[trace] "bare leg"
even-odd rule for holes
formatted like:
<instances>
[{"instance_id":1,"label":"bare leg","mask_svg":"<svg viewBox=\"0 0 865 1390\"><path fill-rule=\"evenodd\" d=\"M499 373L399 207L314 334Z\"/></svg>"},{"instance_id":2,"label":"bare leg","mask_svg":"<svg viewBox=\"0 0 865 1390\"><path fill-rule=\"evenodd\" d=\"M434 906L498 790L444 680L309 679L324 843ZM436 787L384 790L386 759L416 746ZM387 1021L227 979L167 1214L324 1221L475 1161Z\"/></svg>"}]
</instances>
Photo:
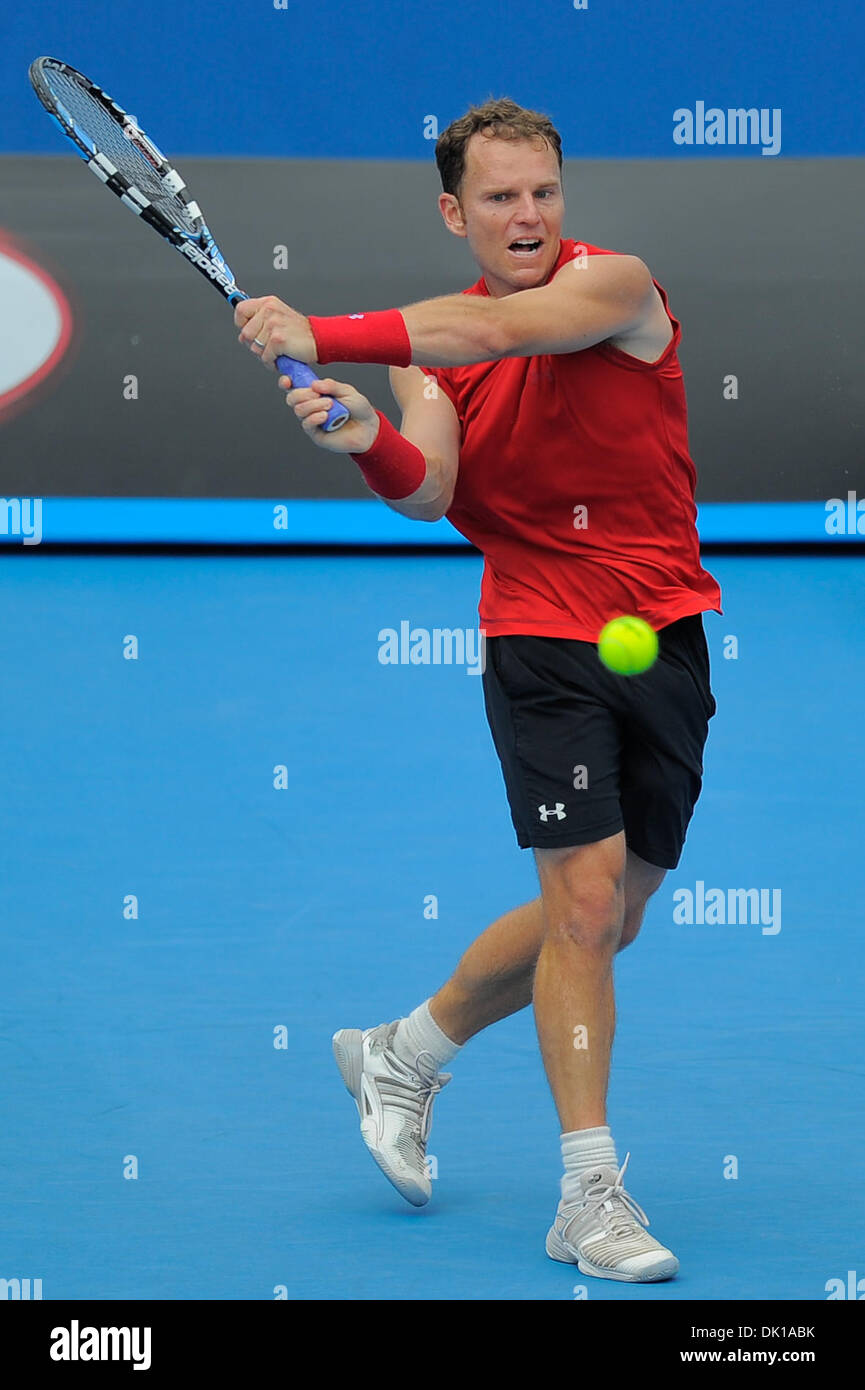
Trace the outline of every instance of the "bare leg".
<instances>
[{"instance_id":1,"label":"bare leg","mask_svg":"<svg viewBox=\"0 0 865 1390\"><path fill-rule=\"evenodd\" d=\"M462 957L453 976L435 995L430 1002L430 1011L436 1023L453 1042L461 1044L489 1025L526 1007L531 1003L535 966L544 936L543 901L539 898L506 913L498 919L475 940Z\"/></svg>"},{"instance_id":2,"label":"bare leg","mask_svg":"<svg viewBox=\"0 0 865 1390\"><path fill-rule=\"evenodd\" d=\"M491 1024L526 1007L532 1002L535 970L545 935L543 902L538 899L507 912L483 932L463 955L452 978L433 996L429 1009L442 1031L455 1042L461 1044ZM628 849L625 879L625 921L619 949L630 943L638 933L648 897L660 886L665 871L646 863Z\"/></svg>"},{"instance_id":3,"label":"bare leg","mask_svg":"<svg viewBox=\"0 0 865 1390\"><path fill-rule=\"evenodd\" d=\"M594 844L572 849L538 851L537 858L543 891L546 931L535 974L534 1004L538 1036L547 1076L556 1104L563 1133L606 1124L605 1106L615 1019L612 965L624 924L624 837L620 834Z\"/></svg>"}]
</instances>

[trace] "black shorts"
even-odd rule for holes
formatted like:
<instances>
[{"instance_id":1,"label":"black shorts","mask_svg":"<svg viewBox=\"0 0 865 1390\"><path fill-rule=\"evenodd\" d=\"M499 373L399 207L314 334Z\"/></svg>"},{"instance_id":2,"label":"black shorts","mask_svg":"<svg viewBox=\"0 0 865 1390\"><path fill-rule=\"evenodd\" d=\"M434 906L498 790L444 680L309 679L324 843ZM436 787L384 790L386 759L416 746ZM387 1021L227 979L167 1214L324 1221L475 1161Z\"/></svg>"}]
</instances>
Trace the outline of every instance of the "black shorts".
<instances>
[{"instance_id":1,"label":"black shorts","mask_svg":"<svg viewBox=\"0 0 865 1390\"><path fill-rule=\"evenodd\" d=\"M709 660L701 613L678 620L659 631L659 656L648 672L624 678L602 666L595 643L571 639L518 635L487 638L483 684L487 716L501 764L518 843L523 848L578 846L595 842L624 830L628 847L650 864L670 870L678 866L687 828L701 790L703 750L716 705L710 686Z\"/></svg>"}]
</instances>

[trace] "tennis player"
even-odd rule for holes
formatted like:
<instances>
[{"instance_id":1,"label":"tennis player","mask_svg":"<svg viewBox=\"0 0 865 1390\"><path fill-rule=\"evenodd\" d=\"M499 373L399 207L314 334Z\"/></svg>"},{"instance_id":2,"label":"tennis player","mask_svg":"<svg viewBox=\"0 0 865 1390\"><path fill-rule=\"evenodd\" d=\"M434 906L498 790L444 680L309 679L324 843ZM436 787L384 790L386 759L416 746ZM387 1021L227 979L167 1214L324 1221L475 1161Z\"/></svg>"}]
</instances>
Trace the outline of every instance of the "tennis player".
<instances>
[{"instance_id":1,"label":"tennis player","mask_svg":"<svg viewBox=\"0 0 865 1390\"><path fill-rule=\"evenodd\" d=\"M450 233L467 240L482 276L466 291L396 309L310 319L274 298L249 300L235 311L241 339L270 368L281 352L309 362L386 363L402 417L400 433L352 386L329 378L306 390L278 381L308 437L322 449L352 453L371 489L394 509L421 522L447 517L485 556L479 616L487 636L483 694L519 845L534 850L541 896L499 918L469 947L449 981L405 1018L364 1030L342 1029L334 1037L335 1060L360 1113L363 1139L382 1171L409 1202L421 1206L432 1195L425 1155L434 1098L452 1076L442 1070L478 1031L533 1003L540 1048L560 1121L564 1176L546 1253L593 1276L636 1282L667 1280L679 1269L676 1256L648 1232L648 1218L624 1186L625 1168L607 1123L606 1100L614 1026L613 957L637 937L648 900L679 860L702 780L702 755L714 706L701 613L720 609L720 587L701 566L677 322L661 289L641 259L563 237L562 141L548 118L502 98L468 110L436 142L441 214ZM659 657L649 672L619 677L600 664L595 643L605 622L622 614L642 616L659 634ZM332 398L345 403L353 418L340 432L320 431Z\"/></svg>"}]
</instances>

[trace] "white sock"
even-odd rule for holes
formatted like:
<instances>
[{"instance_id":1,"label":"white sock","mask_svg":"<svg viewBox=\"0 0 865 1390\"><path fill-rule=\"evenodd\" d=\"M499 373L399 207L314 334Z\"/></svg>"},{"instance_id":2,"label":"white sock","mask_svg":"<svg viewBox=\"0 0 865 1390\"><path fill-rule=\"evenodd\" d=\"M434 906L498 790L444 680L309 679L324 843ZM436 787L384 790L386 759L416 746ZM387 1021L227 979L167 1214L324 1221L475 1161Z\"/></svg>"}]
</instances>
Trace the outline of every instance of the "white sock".
<instances>
[{"instance_id":1,"label":"white sock","mask_svg":"<svg viewBox=\"0 0 865 1390\"><path fill-rule=\"evenodd\" d=\"M452 1042L437 1025L430 1012L428 999L406 1017L401 1019L394 1036L393 1047L400 1059L413 1068L420 1052L430 1053L439 1069L450 1062L460 1050L460 1046Z\"/></svg>"},{"instance_id":2,"label":"white sock","mask_svg":"<svg viewBox=\"0 0 865 1390\"><path fill-rule=\"evenodd\" d=\"M581 1201L583 1197L579 1176L596 1167L611 1167L618 1170L619 1164L609 1126L600 1126L561 1134L561 1146L565 1173L561 1181L562 1198L565 1204Z\"/></svg>"}]
</instances>

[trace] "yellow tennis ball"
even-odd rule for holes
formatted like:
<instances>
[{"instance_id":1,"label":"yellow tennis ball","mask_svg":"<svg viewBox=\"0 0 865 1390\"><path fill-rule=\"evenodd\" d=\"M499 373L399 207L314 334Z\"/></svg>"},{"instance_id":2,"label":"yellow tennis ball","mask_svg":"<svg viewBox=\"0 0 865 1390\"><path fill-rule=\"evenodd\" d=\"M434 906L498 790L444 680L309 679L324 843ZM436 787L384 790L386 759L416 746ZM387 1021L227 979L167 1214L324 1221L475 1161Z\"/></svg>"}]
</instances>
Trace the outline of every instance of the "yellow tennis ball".
<instances>
[{"instance_id":1,"label":"yellow tennis ball","mask_svg":"<svg viewBox=\"0 0 865 1390\"><path fill-rule=\"evenodd\" d=\"M598 642L599 657L607 668L621 675L632 675L641 673L649 669L655 661L658 653L658 640L656 632L643 619L633 616L622 616L609 621L602 630Z\"/></svg>"}]
</instances>

